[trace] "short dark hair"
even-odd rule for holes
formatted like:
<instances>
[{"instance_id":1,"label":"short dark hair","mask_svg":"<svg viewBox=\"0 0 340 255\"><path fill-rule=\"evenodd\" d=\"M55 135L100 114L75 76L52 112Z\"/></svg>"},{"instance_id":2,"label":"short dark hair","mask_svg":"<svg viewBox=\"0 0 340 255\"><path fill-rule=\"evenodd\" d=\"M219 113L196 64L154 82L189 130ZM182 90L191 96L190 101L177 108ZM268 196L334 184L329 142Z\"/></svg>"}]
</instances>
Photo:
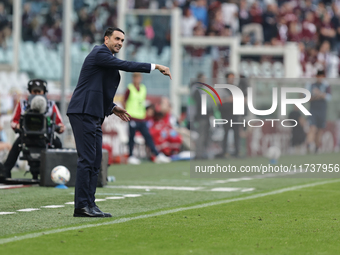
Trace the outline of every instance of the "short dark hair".
<instances>
[{"instance_id":1,"label":"short dark hair","mask_svg":"<svg viewBox=\"0 0 340 255\"><path fill-rule=\"evenodd\" d=\"M318 70L316 76L325 76L325 71L323 70Z\"/></svg>"},{"instance_id":2,"label":"short dark hair","mask_svg":"<svg viewBox=\"0 0 340 255\"><path fill-rule=\"evenodd\" d=\"M107 28L105 32L104 37L105 39L105 35L106 36L110 37L113 33L114 31L118 31L123 33L125 35L124 31L119 28L114 27L111 27Z\"/></svg>"},{"instance_id":3,"label":"short dark hair","mask_svg":"<svg viewBox=\"0 0 340 255\"><path fill-rule=\"evenodd\" d=\"M199 72L197 75L197 79L201 79L204 75L204 73L203 72Z\"/></svg>"},{"instance_id":4,"label":"short dark hair","mask_svg":"<svg viewBox=\"0 0 340 255\"><path fill-rule=\"evenodd\" d=\"M132 77L136 77L140 76L141 78L142 74L138 72L134 72L132 75Z\"/></svg>"}]
</instances>

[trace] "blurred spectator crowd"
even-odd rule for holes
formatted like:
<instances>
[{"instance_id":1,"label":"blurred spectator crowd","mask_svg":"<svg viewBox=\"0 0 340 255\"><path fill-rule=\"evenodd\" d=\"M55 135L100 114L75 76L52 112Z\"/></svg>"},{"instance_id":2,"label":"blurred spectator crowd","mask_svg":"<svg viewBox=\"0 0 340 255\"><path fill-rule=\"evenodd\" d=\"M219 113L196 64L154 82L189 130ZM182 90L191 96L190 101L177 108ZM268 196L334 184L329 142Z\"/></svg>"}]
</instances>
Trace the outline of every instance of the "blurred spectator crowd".
<instances>
[{"instance_id":1,"label":"blurred spectator crowd","mask_svg":"<svg viewBox=\"0 0 340 255\"><path fill-rule=\"evenodd\" d=\"M6 47L7 45L7 38L10 36L11 32L11 22L10 22L12 15L13 11L12 9L13 5L12 4L12 0L2 0L0 3L0 47Z\"/></svg>"},{"instance_id":2,"label":"blurred spectator crowd","mask_svg":"<svg viewBox=\"0 0 340 255\"><path fill-rule=\"evenodd\" d=\"M242 45L282 45L288 42L298 42L301 53L300 60L304 73L316 72L311 70L310 64L317 69L324 69L327 73L328 66L338 64L340 49L340 0L216 0L127 0L128 8L141 9L170 9L176 7L181 7L183 14L181 24L182 36L239 36ZM46 47L55 48L62 40L62 7L63 0L39 0L33 1L23 0L22 21L22 41L42 42ZM73 41L85 46L101 42L103 33L107 26L117 26L117 1L97 0L74 0L74 7L73 20L74 28ZM13 8L13 0L3 0L0 4L0 47L6 48L8 44L6 39L10 36L12 28ZM170 41L170 34L166 31L161 33L155 28L163 23L146 18L138 20L144 28L146 38L158 39L156 45L160 54L164 45Z\"/></svg>"},{"instance_id":3,"label":"blurred spectator crowd","mask_svg":"<svg viewBox=\"0 0 340 255\"><path fill-rule=\"evenodd\" d=\"M22 41L41 42L48 48L55 48L62 40L62 24L63 0L47 0L31 1L23 0L22 19ZM100 41L107 26L116 26L116 1L96 1L74 0L74 7L73 20L74 28L73 41L78 42L91 44ZM10 36L12 30L13 10L13 0L5 0L0 2L0 47L6 48L6 38Z\"/></svg>"},{"instance_id":4,"label":"blurred spectator crowd","mask_svg":"<svg viewBox=\"0 0 340 255\"><path fill-rule=\"evenodd\" d=\"M34 42L41 41L48 47L53 47L62 41L62 22L63 0L51 0L47 1L34 1L30 2L26 1L24 4L22 18L22 37L24 41L32 41ZM74 0L74 10L73 21L74 27L73 42L87 43L91 44L95 42L100 41L107 26L116 26L116 9L115 2L111 1L104 1L100 4L89 4L83 0Z\"/></svg>"},{"instance_id":5,"label":"blurred spectator crowd","mask_svg":"<svg viewBox=\"0 0 340 255\"><path fill-rule=\"evenodd\" d=\"M283 45L287 42L295 42L299 43L300 55L300 61L303 71L305 77L313 76L318 70L325 70L328 77L337 77L339 72L340 34L340 0L264 0L260 1L248 0L224 0L218 1L210 0L197 0L195 1L186 1L183 6L182 33L183 36L239 36L242 45Z\"/></svg>"}]
</instances>

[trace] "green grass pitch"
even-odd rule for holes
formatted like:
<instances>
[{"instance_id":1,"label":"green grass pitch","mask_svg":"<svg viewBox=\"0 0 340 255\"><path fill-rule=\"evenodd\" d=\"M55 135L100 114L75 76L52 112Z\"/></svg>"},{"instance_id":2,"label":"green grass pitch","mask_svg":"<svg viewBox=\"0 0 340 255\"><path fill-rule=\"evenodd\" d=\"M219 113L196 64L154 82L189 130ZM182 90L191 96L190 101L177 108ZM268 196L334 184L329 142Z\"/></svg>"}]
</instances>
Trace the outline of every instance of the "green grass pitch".
<instances>
[{"instance_id":1,"label":"green grass pitch","mask_svg":"<svg viewBox=\"0 0 340 255\"><path fill-rule=\"evenodd\" d=\"M257 178L230 182L226 179L190 178L190 162L175 162L170 164L162 165L144 163L140 166L116 165L110 167L109 174L116 176L116 182L111 182L106 188L98 188L96 198L105 200L96 202L100 208L113 214L113 219L72 218L73 206L64 203L73 201L73 189L63 190L41 187L35 187L6 190L0 190L0 212L17 212L9 215L0 215L0 254L145 254L339 254L340 218L340 204L338 203L340 192L338 179L294 178ZM339 154L323 154L325 155L283 156L279 163L287 164L294 163L339 163ZM226 163L237 165L267 163L263 157L254 159L229 159ZM25 208L36 208L41 210L27 212L16 211ZM41 208L48 205L65 205L60 208ZM110 197L125 197L124 199L106 199ZM129 194L139 195L130 198ZM23 173L14 173L18 176ZM218 189L223 191L212 191Z\"/></svg>"}]
</instances>

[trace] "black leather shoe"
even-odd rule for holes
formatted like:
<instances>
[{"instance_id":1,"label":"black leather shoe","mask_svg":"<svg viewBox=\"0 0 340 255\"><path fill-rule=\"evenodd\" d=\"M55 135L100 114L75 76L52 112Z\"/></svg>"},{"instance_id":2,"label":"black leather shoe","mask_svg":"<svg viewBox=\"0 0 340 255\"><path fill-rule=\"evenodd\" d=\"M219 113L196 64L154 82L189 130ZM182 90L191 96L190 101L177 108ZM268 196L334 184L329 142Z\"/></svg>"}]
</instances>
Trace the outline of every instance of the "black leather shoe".
<instances>
[{"instance_id":1,"label":"black leather shoe","mask_svg":"<svg viewBox=\"0 0 340 255\"><path fill-rule=\"evenodd\" d=\"M3 167L3 172L5 176L5 178L12 178L11 175L11 169L9 169L5 168L4 164L2 167Z\"/></svg>"},{"instance_id":2,"label":"black leather shoe","mask_svg":"<svg viewBox=\"0 0 340 255\"><path fill-rule=\"evenodd\" d=\"M99 206L95 206L91 208L92 210L98 213L100 213L104 215L104 217L111 217L113 216L109 213L105 213L101 211L98 207Z\"/></svg>"},{"instance_id":3,"label":"black leather shoe","mask_svg":"<svg viewBox=\"0 0 340 255\"><path fill-rule=\"evenodd\" d=\"M97 212L87 206L83 208L76 208L75 207L73 216L76 217L105 217L104 214L100 213Z\"/></svg>"},{"instance_id":4,"label":"black leather shoe","mask_svg":"<svg viewBox=\"0 0 340 255\"><path fill-rule=\"evenodd\" d=\"M4 168L1 162L0 164L0 183L3 183L5 180L5 175Z\"/></svg>"}]
</instances>

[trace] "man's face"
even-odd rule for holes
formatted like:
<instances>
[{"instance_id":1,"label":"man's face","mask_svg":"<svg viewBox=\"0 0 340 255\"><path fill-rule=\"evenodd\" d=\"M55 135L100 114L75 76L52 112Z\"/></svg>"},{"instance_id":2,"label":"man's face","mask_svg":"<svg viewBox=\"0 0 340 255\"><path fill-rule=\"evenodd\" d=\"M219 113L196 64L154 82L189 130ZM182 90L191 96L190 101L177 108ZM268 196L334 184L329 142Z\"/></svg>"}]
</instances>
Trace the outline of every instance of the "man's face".
<instances>
[{"instance_id":1,"label":"man's face","mask_svg":"<svg viewBox=\"0 0 340 255\"><path fill-rule=\"evenodd\" d=\"M42 90L37 89L33 89L31 92L32 95L43 95L44 93L44 91Z\"/></svg>"},{"instance_id":2,"label":"man's face","mask_svg":"<svg viewBox=\"0 0 340 255\"><path fill-rule=\"evenodd\" d=\"M325 77L324 75L318 75L317 74L316 79L318 83L322 83Z\"/></svg>"},{"instance_id":3,"label":"man's face","mask_svg":"<svg viewBox=\"0 0 340 255\"><path fill-rule=\"evenodd\" d=\"M133 83L136 84L140 84L142 79L142 78L141 74L137 73L136 72L133 76Z\"/></svg>"},{"instance_id":4,"label":"man's face","mask_svg":"<svg viewBox=\"0 0 340 255\"><path fill-rule=\"evenodd\" d=\"M118 53L122 46L123 46L124 38L125 37L123 33L119 31L114 31L110 37L106 36L105 39L105 44L113 54Z\"/></svg>"},{"instance_id":5,"label":"man's face","mask_svg":"<svg viewBox=\"0 0 340 255\"><path fill-rule=\"evenodd\" d=\"M234 80L235 76L233 74L229 74L227 78L227 83L233 85L234 85Z\"/></svg>"},{"instance_id":6,"label":"man's face","mask_svg":"<svg viewBox=\"0 0 340 255\"><path fill-rule=\"evenodd\" d=\"M198 81L202 83L205 83L206 81L206 77L204 75L200 75L202 76L198 77Z\"/></svg>"}]
</instances>

